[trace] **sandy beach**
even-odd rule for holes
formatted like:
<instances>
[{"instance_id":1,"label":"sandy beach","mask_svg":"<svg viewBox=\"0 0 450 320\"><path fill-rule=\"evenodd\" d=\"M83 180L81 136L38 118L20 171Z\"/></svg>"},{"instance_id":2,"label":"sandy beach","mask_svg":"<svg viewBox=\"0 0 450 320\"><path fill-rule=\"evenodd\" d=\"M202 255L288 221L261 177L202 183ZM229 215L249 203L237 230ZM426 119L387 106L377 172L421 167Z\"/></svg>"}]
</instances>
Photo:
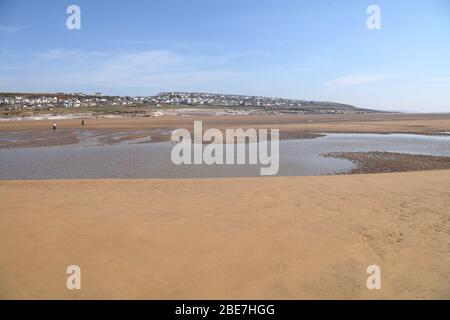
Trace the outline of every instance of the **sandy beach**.
<instances>
[{"instance_id":1,"label":"sandy beach","mask_svg":"<svg viewBox=\"0 0 450 320\"><path fill-rule=\"evenodd\" d=\"M280 129L280 139L297 139L317 137L324 133L409 133L430 135L450 131L450 114L416 114L376 113L374 114L322 115L254 115L224 116L167 116L152 118L139 117L133 118L88 118L84 127L80 127L81 119L5 121L0 122L0 133L5 134L13 132L17 141L9 142L0 142L0 148L29 147L73 144L80 141L79 132L89 131L91 134L99 136L112 133L119 133L123 136L119 140L104 139L103 143L108 144L140 138L150 137L155 142L170 140L170 131L179 128L185 128L192 131L194 121L202 121L204 129L211 128L216 128L223 131L228 128L255 128ZM54 122L57 123L57 135L52 134L51 129Z\"/></svg>"},{"instance_id":2,"label":"sandy beach","mask_svg":"<svg viewBox=\"0 0 450 320\"><path fill-rule=\"evenodd\" d=\"M351 160L359 166L349 173L376 173L331 176L228 178L191 179L120 179L0 180L0 299L449 299L450 247L450 158L382 152L341 152L328 155ZM367 115L260 116L127 118L117 119L88 119L86 128L80 128L79 120L58 120L58 132L49 134L50 121L13 121L0 123L1 148L36 147L79 143L78 138L84 129L99 140L101 145L151 136L157 141L165 141L173 128L192 128L193 120L203 120L205 128L280 128L284 138L312 138L323 133L407 133L435 135L450 131L449 115L371 114ZM82 272L82 290L66 290L66 267L79 264ZM368 290L366 268L371 265L379 265L382 273L382 290ZM392 171L417 171L397 173L378 173Z\"/></svg>"},{"instance_id":3,"label":"sandy beach","mask_svg":"<svg viewBox=\"0 0 450 320\"><path fill-rule=\"evenodd\" d=\"M145 314L157 319L270 318L284 319L304 311L306 300L450 300L450 80L449 1L314 1L100 1L0 1L0 246L0 300L16 311L27 310L8 300L32 300L35 309L41 309L42 300L147 300ZM343 305L326 302L325 308L313 301L311 310L338 313ZM116 304L109 311L119 314Z\"/></svg>"},{"instance_id":4,"label":"sandy beach","mask_svg":"<svg viewBox=\"0 0 450 320\"><path fill-rule=\"evenodd\" d=\"M306 298L395 299L448 299L450 264L450 170L443 171L312 177L158 180L94 180L0 181L0 298L5 299L110 299L302 299ZM82 271L82 290L66 290L66 266L78 264ZM382 273L382 290L366 289L366 267L373 264L380 265Z\"/></svg>"},{"instance_id":5,"label":"sandy beach","mask_svg":"<svg viewBox=\"0 0 450 320\"><path fill-rule=\"evenodd\" d=\"M314 114L306 115L302 114L296 115L246 115L228 116L196 115L151 117L117 118L85 118L89 128L96 129L122 129L126 130L156 128L176 128L180 127L187 128L192 126L194 120L202 120L206 126L217 128L251 127L255 128L259 127L270 128L302 129L306 131L327 132L359 132L376 133L399 132L419 132L430 133L436 131L449 129L450 113L435 114L393 113L372 113L370 114ZM0 121L0 131L11 130L46 130L50 128L54 120L25 120L21 121ZM67 119L63 120L56 120L60 127L69 129L80 128L80 119Z\"/></svg>"}]
</instances>

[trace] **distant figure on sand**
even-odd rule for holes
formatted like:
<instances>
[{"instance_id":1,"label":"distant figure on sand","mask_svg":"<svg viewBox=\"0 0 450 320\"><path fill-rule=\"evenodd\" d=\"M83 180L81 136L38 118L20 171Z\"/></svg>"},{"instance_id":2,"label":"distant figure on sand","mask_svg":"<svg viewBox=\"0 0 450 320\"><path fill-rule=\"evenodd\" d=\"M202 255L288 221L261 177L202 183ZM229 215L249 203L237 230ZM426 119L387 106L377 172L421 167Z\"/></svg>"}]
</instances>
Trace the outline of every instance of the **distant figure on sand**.
<instances>
[{"instance_id":1,"label":"distant figure on sand","mask_svg":"<svg viewBox=\"0 0 450 320\"><path fill-rule=\"evenodd\" d=\"M83 119L81 122L81 126L85 126L85 121Z\"/></svg>"},{"instance_id":2,"label":"distant figure on sand","mask_svg":"<svg viewBox=\"0 0 450 320\"><path fill-rule=\"evenodd\" d=\"M54 123L53 126L53 131L56 131L56 123Z\"/></svg>"}]
</instances>

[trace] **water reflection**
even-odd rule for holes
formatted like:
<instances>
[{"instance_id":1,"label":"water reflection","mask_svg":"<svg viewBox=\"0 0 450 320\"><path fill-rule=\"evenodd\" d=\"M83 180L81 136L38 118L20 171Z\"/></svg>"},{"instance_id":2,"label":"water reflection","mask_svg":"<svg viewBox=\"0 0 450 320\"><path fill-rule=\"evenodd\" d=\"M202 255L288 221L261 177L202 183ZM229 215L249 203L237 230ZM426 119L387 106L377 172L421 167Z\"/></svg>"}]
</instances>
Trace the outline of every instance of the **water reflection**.
<instances>
[{"instance_id":1,"label":"water reflection","mask_svg":"<svg viewBox=\"0 0 450 320\"><path fill-rule=\"evenodd\" d=\"M0 149L0 179L51 179L74 178L202 178L221 177L258 176L260 172L260 165L186 165L176 166L171 163L170 155L173 144L169 142L153 143L128 143L100 146L91 144L88 139L79 144L55 147ZM411 134L391 134L387 135L373 134L327 134L326 136L314 139L290 140L280 142L280 169L278 175L285 176L297 176L329 174L346 172L355 168L355 164L347 160L321 157L322 153L345 151L381 151L442 156L450 156L450 136L427 136Z\"/></svg>"}]
</instances>

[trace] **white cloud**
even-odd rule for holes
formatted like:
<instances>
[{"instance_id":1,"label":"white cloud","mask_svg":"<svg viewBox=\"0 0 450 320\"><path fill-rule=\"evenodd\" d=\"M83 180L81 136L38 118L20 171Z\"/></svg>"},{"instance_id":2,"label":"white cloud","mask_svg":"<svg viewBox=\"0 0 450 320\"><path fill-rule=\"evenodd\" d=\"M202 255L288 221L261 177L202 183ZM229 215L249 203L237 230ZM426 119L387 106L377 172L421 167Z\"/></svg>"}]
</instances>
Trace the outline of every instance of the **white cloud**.
<instances>
[{"instance_id":1,"label":"white cloud","mask_svg":"<svg viewBox=\"0 0 450 320\"><path fill-rule=\"evenodd\" d=\"M106 53L94 51L87 51L89 52L78 50L67 50L61 49L55 48L57 49L52 49L45 52L36 54L35 57L40 59L55 60L64 60L81 61L87 59L105 57L108 55Z\"/></svg>"},{"instance_id":2,"label":"white cloud","mask_svg":"<svg viewBox=\"0 0 450 320\"><path fill-rule=\"evenodd\" d=\"M391 75L375 74L373 75L346 75L330 81L326 84L333 86L348 86L359 85L377 82L396 77L396 75Z\"/></svg>"},{"instance_id":3,"label":"white cloud","mask_svg":"<svg viewBox=\"0 0 450 320\"><path fill-rule=\"evenodd\" d=\"M34 55L34 59L30 59L28 66L23 65L21 69L26 71L18 72L16 76L9 77L9 82L14 78L29 78L23 75L35 70L39 74L40 82L52 86L70 87L77 88L81 87L106 88L121 90L119 88L138 88L152 90L189 88L193 90L206 88L218 83L230 82L240 73L217 66L212 62L176 53L170 50L155 50L123 52L106 51L102 52L75 50L52 49L48 51Z\"/></svg>"},{"instance_id":4,"label":"white cloud","mask_svg":"<svg viewBox=\"0 0 450 320\"><path fill-rule=\"evenodd\" d=\"M160 50L133 52L106 52L74 50L53 49L42 53L36 54L33 61L39 62L39 65L45 65L44 69L48 71L62 71L54 73L54 77L61 77L63 72L69 72L71 76L82 75L85 77L84 81L91 81L95 79L102 79L119 78L123 81L130 77L138 77L143 74L148 74L162 71L175 66L182 66L184 61L183 57L170 51L164 50Z\"/></svg>"},{"instance_id":5,"label":"white cloud","mask_svg":"<svg viewBox=\"0 0 450 320\"><path fill-rule=\"evenodd\" d=\"M164 50L157 50L155 51L145 51L134 53L127 53L114 56L105 63L104 71L107 72L139 72L138 73L155 71L165 67L182 64L184 60L183 57L170 51Z\"/></svg>"},{"instance_id":6,"label":"white cloud","mask_svg":"<svg viewBox=\"0 0 450 320\"><path fill-rule=\"evenodd\" d=\"M126 45L148 45L170 47L174 48L195 49L199 49L219 47L220 45L215 42L188 42L169 40L114 40L110 42L112 43Z\"/></svg>"},{"instance_id":7,"label":"white cloud","mask_svg":"<svg viewBox=\"0 0 450 320\"><path fill-rule=\"evenodd\" d=\"M446 84L446 83L450 84L450 77L446 76L442 76L444 77L439 77L427 78L419 79L422 81L426 83L442 84Z\"/></svg>"},{"instance_id":8,"label":"white cloud","mask_svg":"<svg viewBox=\"0 0 450 320\"><path fill-rule=\"evenodd\" d=\"M25 27L17 26L0 26L0 32L9 33L14 33L22 30Z\"/></svg>"}]
</instances>

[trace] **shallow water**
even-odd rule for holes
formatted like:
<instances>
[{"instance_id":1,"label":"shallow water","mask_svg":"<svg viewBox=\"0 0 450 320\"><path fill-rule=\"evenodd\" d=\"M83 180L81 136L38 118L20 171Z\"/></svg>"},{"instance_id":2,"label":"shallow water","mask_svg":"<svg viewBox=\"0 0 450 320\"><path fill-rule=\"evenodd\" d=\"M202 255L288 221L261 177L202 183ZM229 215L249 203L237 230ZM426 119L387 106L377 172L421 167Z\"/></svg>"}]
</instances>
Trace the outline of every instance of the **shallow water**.
<instances>
[{"instance_id":1,"label":"shallow water","mask_svg":"<svg viewBox=\"0 0 450 320\"><path fill-rule=\"evenodd\" d=\"M169 142L155 143L121 143L114 145L102 146L94 145L88 142L74 145L32 148L0 149L0 179L52 179L75 178L199 178L253 176L260 175L260 165L185 165L177 166L172 164L170 156L173 144ZM283 176L298 176L343 173L351 170L357 166L349 160L321 157L322 153L345 151L382 151L443 156L450 156L450 136L428 136L409 134L391 134L387 135L373 134L327 134L326 136L314 139L289 140L280 142L280 165L278 175Z\"/></svg>"}]
</instances>

